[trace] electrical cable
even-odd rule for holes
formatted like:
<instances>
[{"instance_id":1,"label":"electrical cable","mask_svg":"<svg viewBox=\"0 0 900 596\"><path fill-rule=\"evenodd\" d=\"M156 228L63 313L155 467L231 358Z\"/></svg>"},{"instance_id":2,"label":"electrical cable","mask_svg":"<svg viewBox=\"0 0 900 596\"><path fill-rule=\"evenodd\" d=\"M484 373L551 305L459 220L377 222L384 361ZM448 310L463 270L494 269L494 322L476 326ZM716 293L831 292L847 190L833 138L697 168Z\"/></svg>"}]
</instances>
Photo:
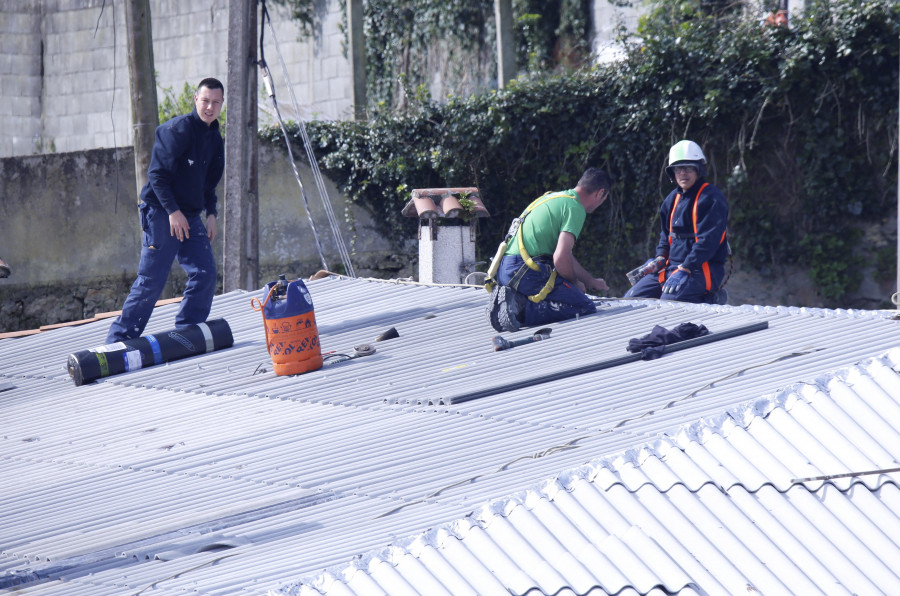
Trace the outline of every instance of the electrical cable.
<instances>
[{"instance_id":1,"label":"electrical cable","mask_svg":"<svg viewBox=\"0 0 900 596\"><path fill-rule=\"evenodd\" d=\"M268 19L271 34L275 44L276 51L288 89L297 118L298 127L302 138L307 156L324 209L336 241L342 263L350 277L355 277L349 254L341 232L339 223L335 215L325 187L323 178L319 169L305 125L301 117L298 103L288 76L287 66L280 51L276 35L270 19Z\"/></svg>"},{"instance_id":2,"label":"electrical cable","mask_svg":"<svg viewBox=\"0 0 900 596\"><path fill-rule=\"evenodd\" d=\"M334 214L324 183L321 173L319 168L304 124L300 115L299 107L287 71L287 67L280 49L275 31L263 0L263 10L264 18L268 23L284 78L287 84L288 89L297 118L298 126L314 178L337 245L342 263L350 277L355 277L349 254L343 239L339 223Z\"/></svg>"},{"instance_id":3,"label":"electrical cable","mask_svg":"<svg viewBox=\"0 0 900 596\"><path fill-rule=\"evenodd\" d=\"M264 58L264 26L260 26L259 52L260 56L258 64L262 74L264 83L273 105L278 122L284 137L290 163L296 180L300 189L301 195L308 220L310 224L321 263L324 269L329 269L326 261L316 225L310 212L309 203L293 154L289 137L280 113L274 91L274 86ZM263 20L268 19L268 12L266 7L265 0L263 0L262 5Z\"/></svg>"},{"instance_id":4,"label":"electrical cable","mask_svg":"<svg viewBox=\"0 0 900 596\"><path fill-rule=\"evenodd\" d=\"M301 117L298 103L288 76L287 67L280 49L274 28L264 0L262 0L262 19L260 41L260 66L264 73L264 81L267 91L272 99L275 112L285 138L291 158L292 165L307 208L307 213L311 223L315 229L308 206L308 202L293 157L290 147L290 142L274 94L274 85L264 58L263 38L265 25L267 21L275 45L275 49L297 118L298 126L306 153L323 206L336 243L341 261L348 276L355 277L355 273L340 229L340 225L335 215L304 124ZM321 247L319 245L320 255L324 264Z\"/></svg>"}]
</instances>

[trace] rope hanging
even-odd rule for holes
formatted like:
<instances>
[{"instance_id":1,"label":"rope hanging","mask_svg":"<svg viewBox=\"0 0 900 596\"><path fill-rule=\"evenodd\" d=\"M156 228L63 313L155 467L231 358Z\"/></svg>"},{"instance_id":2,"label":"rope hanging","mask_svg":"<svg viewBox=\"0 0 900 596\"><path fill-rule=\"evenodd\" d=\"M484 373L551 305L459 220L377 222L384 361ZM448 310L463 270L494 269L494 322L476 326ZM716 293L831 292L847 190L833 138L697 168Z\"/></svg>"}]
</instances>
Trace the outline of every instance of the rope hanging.
<instances>
[{"instance_id":1,"label":"rope hanging","mask_svg":"<svg viewBox=\"0 0 900 596\"><path fill-rule=\"evenodd\" d=\"M265 23L267 22L274 40L276 53L282 68L282 72L290 93L295 111L298 116L298 125L317 188L337 246L340 257L346 273L350 277L356 277L337 219L334 214L305 126L299 115L299 108L287 72L287 68L280 50L273 26L264 0L262 0L262 17L264 22L260 28L259 64L267 91L272 101L276 116L286 143L287 151L294 175L300 189L305 210L312 230L322 266L325 270L329 270L316 226L309 208L309 201L293 156L290 140L281 115L275 95L273 81L264 57L264 39Z\"/></svg>"}]
</instances>

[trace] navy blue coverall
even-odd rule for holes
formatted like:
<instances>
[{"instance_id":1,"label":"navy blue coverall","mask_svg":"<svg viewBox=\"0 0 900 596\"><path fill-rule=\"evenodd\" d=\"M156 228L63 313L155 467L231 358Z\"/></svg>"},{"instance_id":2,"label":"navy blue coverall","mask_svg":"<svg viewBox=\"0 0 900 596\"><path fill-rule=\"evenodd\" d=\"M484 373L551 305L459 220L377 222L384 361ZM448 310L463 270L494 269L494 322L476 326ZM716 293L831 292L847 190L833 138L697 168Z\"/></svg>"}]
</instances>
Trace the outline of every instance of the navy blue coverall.
<instances>
[{"instance_id":1,"label":"navy blue coverall","mask_svg":"<svg viewBox=\"0 0 900 596\"><path fill-rule=\"evenodd\" d=\"M726 198L720 189L700 178L691 188L684 192L679 188L672 191L663 202L660 209L660 238L655 255L667 258L666 269L658 274L648 275L642 278L626 293L626 297L641 297L699 303L712 303L725 278L725 265L728 259L728 248L726 232L729 209ZM681 265L691 271L689 279L677 293L662 294L662 284Z\"/></svg>"},{"instance_id":2,"label":"navy blue coverall","mask_svg":"<svg viewBox=\"0 0 900 596\"><path fill-rule=\"evenodd\" d=\"M208 216L217 214L216 188L224 171L224 146L217 120L208 126L195 111L172 119L157 127L148 174L148 181L141 193L140 215L142 230L142 248L137 277L124 304L122 313L110 327L107 344L140 336L165 285L173 262L176 258L187 275L184 297L175 321L176 327L204 322L208 317L217 282L216 262L201 214L204 210ZM170 232L169 214L181 209L190 226L189 237L181 241Z\"/></svg>"}]
</instances>

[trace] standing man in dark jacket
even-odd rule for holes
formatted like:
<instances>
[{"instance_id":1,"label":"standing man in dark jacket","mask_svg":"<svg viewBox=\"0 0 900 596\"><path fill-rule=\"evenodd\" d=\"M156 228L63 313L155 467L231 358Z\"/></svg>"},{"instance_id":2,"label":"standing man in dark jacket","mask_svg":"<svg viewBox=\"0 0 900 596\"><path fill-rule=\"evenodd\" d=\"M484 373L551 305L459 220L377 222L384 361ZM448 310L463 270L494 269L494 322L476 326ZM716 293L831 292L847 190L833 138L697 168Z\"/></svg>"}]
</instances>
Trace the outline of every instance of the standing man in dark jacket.
<instances>
[{"instance_id":1,"label":"standing man in dark jacket","mask_svg":"<svg viewBox=\"0 0 900 596\"><path fill-rule=\"evenodd\" d=\"M206 322L217 285L217 271L211 245L217 234L217 201L216 188L224 171L224 145L217 120L224 104L224 87L218 79L206 78L201 81L194 97L195 108L191 113L174 118L158 127L148 172L148 181L141 193L142 249L137 278L123 307L122 313L110 327L107 344L140 337L165 284L175 257L188 276L184 297L175 321L176 327ZM202 211L206 211L206 226L201 218Z\"/></svg>"},{"instance_id":2,"label":"standing man in dark jacket","mask_svg":"<svg viewBox=\"0 0 900 596\"><path fill-rule=\"evenodd\" d=\"M639 297L699 303L724 303L726 296L722 287L725 280L725 265L729 257L729 251L726 233L729 210L726 198L720 189L706 181L706 159L701 148L694 141L682 140L671 148L666 173L678 187L667 196L660 209L660 239L656 251L657 256L644 264L643 269L656 272L645 275L626 293L626 297Z\"/></svg>"}]
</instances>

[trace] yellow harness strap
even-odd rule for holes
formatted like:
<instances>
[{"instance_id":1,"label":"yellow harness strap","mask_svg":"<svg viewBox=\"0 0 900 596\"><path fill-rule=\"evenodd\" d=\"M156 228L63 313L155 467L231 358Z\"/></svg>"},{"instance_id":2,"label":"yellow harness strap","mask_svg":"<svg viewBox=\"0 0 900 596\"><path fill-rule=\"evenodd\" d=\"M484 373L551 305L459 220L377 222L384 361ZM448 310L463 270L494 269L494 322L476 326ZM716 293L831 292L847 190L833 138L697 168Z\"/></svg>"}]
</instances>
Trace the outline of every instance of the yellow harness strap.
<instances>
[{"instance_id":1,"label":"yellow harness strap","mask_svg":"<svg viewBox=\"0 0 900 596\"><path fill-rule=\"evenodd\" d=\"M519 252L525 263L532 270L539 271L540 267L527 252L522 238L522 234L518 233L525 218L531 211L548 200L561 197L571 197L564 192L552 193L548 192L532 202L515 221L505 239L501 244L489 269L485 287L488 292L492 291L495 284L494 277L499 267L499 263L505 253L509 241L513 234L517 236ZM553 290L557 276L555 268L544 286L537 294L528 296L529 300L535 303L541 302Z\"/></svg>"},{"instance_id":2,"label":"yellow harness strap","mask_svg":"<svg viewBox=\"0 0 900 596\"><path fill-rule=\"evenodd\" d=\"M547 193L534 201L528 206L520 217L523 221L527 215L538 206L554 198L567 195L563 193L555 193L553 194ZM520 254L528 267L535 271L539 271L539 267L533 260L525 248L522 234L517 233L518 246ZM522 229L520 224L519 229Z\"/></svg>"},{"instance_id":3,"label":"yellow harness strap","mask_svg":"<svg viewBox=\"0 0 900 596\"><path fill-rule=\"evenodd\" d=\"M548 280L542 289L536 294L528 296L529 300L535 303L541 302L554 289L557 276L557 271L553 269ZM524 245L522 234L518 232L517 237L520 255L528 267L536 272L540 270L539 265L533 261L532 257L528 253ZM521 217L523 220L527 214L540 205L552 199L562 197L570 197L565 193L546 193L546 194L532 202L523 213Z\"/></svg>"}]
</instances>

